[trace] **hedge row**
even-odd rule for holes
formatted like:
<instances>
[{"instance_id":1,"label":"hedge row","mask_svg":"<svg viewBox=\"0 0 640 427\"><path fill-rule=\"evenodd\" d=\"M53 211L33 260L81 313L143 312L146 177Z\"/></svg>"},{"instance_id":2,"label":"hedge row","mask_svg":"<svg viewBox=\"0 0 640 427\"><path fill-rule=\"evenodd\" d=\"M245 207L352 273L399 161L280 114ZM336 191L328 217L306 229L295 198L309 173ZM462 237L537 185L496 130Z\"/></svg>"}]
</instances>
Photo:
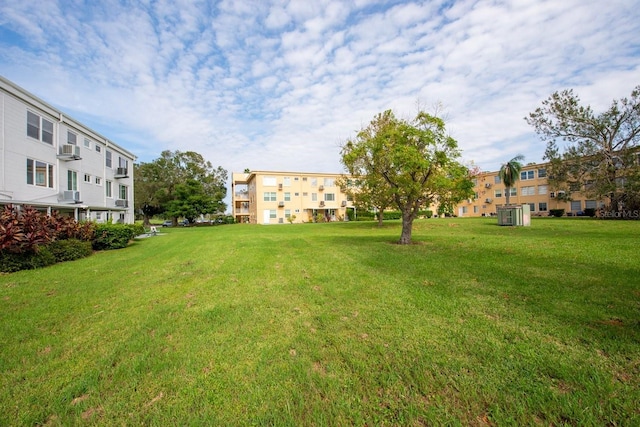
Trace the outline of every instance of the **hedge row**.
<instances>
[{"instance_id":1,"label":"hedge row","mask_svg":"<svg viewBox=\"0 0 640 427\"><path fill-rule=\"evenodd\" d=\"M77 222L74 218L61 216L56 212L48 215L30 207L15 207L7 204L0 213L0 272L13 272L26 269L41 268L58 262L69 261L88 256L95 250L106 250L124 248L135 236L145 233L141 224L96 224L92 222Z\"/></svg>"}]
</instances>

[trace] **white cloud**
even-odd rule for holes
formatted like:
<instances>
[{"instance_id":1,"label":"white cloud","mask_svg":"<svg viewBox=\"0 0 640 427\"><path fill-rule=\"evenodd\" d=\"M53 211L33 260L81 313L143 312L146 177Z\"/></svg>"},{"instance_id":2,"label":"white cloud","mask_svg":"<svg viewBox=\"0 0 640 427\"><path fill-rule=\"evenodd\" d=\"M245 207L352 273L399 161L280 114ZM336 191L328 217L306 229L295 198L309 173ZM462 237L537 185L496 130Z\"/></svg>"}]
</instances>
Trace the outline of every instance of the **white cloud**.
<instances>
[{"instance_id":1,"label":"white cloud","mask_svg":"<svg viewBox=\"0 0 640 427\"><path fill-rule=\"evenodd\" d=\"M485 169L496 169L503 160L521 152L531 161L540 161L545 148L523 118L555 90L572 88L596 109L606 108L613 99L629 95L634 86L640 84L640 51L636 37L640 32L640 11L631 2L586 0L418 1L232 1L91 2L81 5L69 3L5 0L0 7L0 73L79 119L85 120L100 132L139 155L141 161L151 161L166 149L195 150L226 170L268 169L340 172L338 144L367 124L375 114L391 107L400 116L414 115L417 101L428 107L440 101L445 106L449 128L463 149L463 156Z\"/></svg>"}]
</instances>

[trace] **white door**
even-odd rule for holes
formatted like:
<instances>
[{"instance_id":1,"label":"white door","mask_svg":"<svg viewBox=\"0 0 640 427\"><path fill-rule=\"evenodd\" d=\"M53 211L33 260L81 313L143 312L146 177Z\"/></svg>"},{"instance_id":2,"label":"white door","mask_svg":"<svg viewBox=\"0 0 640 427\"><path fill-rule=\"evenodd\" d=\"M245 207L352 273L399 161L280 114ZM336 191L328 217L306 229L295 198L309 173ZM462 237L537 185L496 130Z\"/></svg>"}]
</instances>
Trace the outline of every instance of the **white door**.
<instances>
[{"instance_id":1,"label":"white door","mask_svg":"<svg viewBox=\"0 0 640 427\"><path fill-rule=\"evenodd\" d=\"M263 223L265 224L269 224L270 222L270 210L264 210L263 213Z\"/></svg>"}]
</instances>

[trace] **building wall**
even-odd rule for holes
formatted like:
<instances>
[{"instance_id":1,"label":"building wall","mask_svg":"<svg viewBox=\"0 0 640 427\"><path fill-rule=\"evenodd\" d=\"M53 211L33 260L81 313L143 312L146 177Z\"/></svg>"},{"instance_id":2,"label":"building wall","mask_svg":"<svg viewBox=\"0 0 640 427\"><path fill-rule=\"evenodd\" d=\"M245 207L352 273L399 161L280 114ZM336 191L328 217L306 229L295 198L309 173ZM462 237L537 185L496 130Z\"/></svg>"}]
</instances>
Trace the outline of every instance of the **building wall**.
<instances>
[{"instance_id":1,"label":"building wall","mask_svg":"<svg viewBox=\"0 0 640 427\"><path fill-rule=\"evenodd\" d=\"M546 171L547 164L545 163L524 166L521 172L521 176L511 191L510 204L530 204L532 215L547 216L550 209L564 209L566 213L574 215L588 207L601 207L601 202L589 198L579 191L571 193L572 202L560 200L550 188ZM457 216L466 217L490 216L496 214L496 208L506 204L505 189L504 185L499 179L497 170L490 172L483 172L475 179L475 197L462 202L457 207L456 212Z\"/></svg>"},{"instance_id":2,"label":"building wall","mask_svg":"<svg viewBox=\"0 0 640 427\"><path fill-rule=\"evenodd\" d=\"M9 81L0 76L0 160L2 167L0 174L0 204L26 204L38 208L72 214L77 218L104 221L108 219L130 223L134 222L133 197L133 169L134 155L73 119ZM126 175L117 175L119 158L127 167ZM120 198L119 186L126 187L126 198ZM109 151L112 157L112 166L107 165L106 156ZM62 155L65 145L74 156ZM111 183L111 197L107 193L107 182ZM75 145L70 143L70 135L75 137ZM70 172L72 188L73 193L69 193Z\"/></svg>"},{"instance_id":3,"label":"building wall","mask_svg":"<svg viewBox=\"0 0 640 427\"><path fill-rule=\"evenodd\" d=\"M232 203L233 215L236 221L257 224L276 224L289 223L288 219L291 215L295 215L294 223L310 222L320 214L325 221L341 221L347 219L347 209L354 209L352 204L336 184L340 174L266 171L258 171L249 173L232 173Z\"/></svg>"}]
</instances>

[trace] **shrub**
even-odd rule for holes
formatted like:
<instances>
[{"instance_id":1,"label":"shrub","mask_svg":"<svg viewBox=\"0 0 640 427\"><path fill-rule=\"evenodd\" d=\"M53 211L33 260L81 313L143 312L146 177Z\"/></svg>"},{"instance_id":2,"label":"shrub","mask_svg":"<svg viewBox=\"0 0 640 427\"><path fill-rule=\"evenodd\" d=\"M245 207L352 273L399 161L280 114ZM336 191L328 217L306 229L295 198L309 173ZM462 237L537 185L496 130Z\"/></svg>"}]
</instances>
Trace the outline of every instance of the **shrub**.
<instances>
[{"instance_id":1,"label":"shrub","mask_svg":"<svg viewBox=\"0 0 640 427\"><path fill-rule=\"evenodd\" d=\"M429 210L426 210L425 213L426 218L432 218L433 214L433 211Z\"/></svg>"},{"instance_id":2,"label":"shrub","mask_svg":"<svg viewBox=\"0 0 640 427\"><path fill-rule=\"evenodd\" d=\"M87 241L83 241L76 239L69 239L65 240L59 240L52 242L43 248L49 251L54 257L57 263L58 262L70 261L86 257L92 254L92 243Z\"/></svg>"},{"instance_id":3,"label":"shrub","mask_svg":"<svg viewBox=\"0 0 640 427\"><path fill-rule=\"evenodd\" d=\"M40 268L55 264L56 262L54 255L45 247L41 247L36 251L27 251L19 253L5 250L0 251L0 272L9 273L24 270Z\"/></svg>"},{"instance_id":4,"label":"shrub","mask_svg":"<svg viewBox=\"0 0 640 427\"><path fill-rule=\"evenodd\" d=\"M133 239L135 236L144 232L143 226L139 225L105 223L96 225L94 241L92 243L93 249L98 250L103 250L118 249L126 247L131 239ZM143 230L139 234L138 232L139 228Z\"/></svg>"},{"instance_id":5,"label":"shrub","mask_svg":"<svg viewBox=\"0 0 640 427\"><path fill-rule=\"evenodd\" d=\"M550 209L549 211L551 216L558 217L562 217L564 214L565 210L563 209Z\"/></svg>"},{"instance_id":6,"label":"shrub","mask_svg":"<svg viewBox=\"0 0 640 427\"><path fill-rule=\"evenodd\" d=\"M585 216L594 217L595 217L596 211L596 209L594 208L585 208L584 211Z\"/></svg>"}]
</instances>

